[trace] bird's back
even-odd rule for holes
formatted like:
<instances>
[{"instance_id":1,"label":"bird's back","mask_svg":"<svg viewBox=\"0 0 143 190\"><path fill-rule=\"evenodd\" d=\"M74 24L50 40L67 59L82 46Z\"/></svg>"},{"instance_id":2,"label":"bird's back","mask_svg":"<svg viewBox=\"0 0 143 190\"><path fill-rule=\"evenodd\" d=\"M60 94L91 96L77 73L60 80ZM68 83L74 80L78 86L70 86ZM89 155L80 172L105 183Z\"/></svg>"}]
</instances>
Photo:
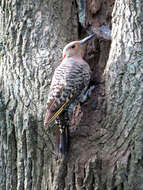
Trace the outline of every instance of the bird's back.
<instances>
[{"instance_id":1,"label":"bird's back","mask_svg":"<svg viewBox=\"0 0 143 190\"><path fill-rule=\"evenodd\" d=\"M81 58L77 58L65 58L62 62L56 69L54 73L51 85L47 103L47 110L51 113L55 113L60 109L62 105L66 104L66 102L69 103L79 98L80 95L85 88L87 88L90 80L90 69L87 63ZM51 117L50 115L54 115L50 113L49 117L50 118Z\"/></svg>"}]
</instances>

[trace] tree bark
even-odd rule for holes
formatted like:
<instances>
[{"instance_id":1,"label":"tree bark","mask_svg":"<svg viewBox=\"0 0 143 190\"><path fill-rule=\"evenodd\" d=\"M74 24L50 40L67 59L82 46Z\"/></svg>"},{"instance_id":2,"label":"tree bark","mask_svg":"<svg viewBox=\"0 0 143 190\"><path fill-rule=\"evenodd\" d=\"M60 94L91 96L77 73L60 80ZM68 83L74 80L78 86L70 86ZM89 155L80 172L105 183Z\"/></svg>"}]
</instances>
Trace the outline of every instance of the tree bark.
<instances>
[{"instance_id":1,"label":"tree bark","mask_svg":"<svg viewBox=\"0 0 143 190\"><path fill-rule=\"evenodd\" d=\"M122 1L116 1L112 15L113 15L112 26L112 42L109 59L106 68L106 86L107 108L107 112L105 124L107 131L106 140L106 144L103 149L103 154L105 158L109 159L108 165L112 164L111 171L109 178L111 178L112 186L117 189L125 189L127 190L132 189L137 189L141 190L143 187L143 175L142 171L143 167L142 163L143 153L142 144L143 146L143 132L142 123L143 119L142 112L143 99L142 88L143 84L142 79L142 63L143 57L142 55L143 51L142 47L143 33L143 23L142 18L143 14L142 11L143 1L138 0L134 1L133 0L129 0L125 2L121 0Z\"/></svg>"},{"instance_id":2,"label":"tree bark","mask_svg":"<svg viewBox=\"0 0 143 190\"><path fill-rule=\"evenodd\" d=\"M142 162L143 154L142 143L143 145L142 114L143 97L142 88L142 25L142 0L129 0L125 1L121 0L114 2L114 0L86 0L68 1L64 0L32 1L21 0L15 1L2 0L0 3L0 113L0 189L5 190L89 190L97 189L100 190L143 190L143 166ZM92 72L92 81L96 86L92 96L85 105L82 105L83 117L75 133L70 136L70 149L66 159L63 162L55 160L54 135L54 128L49 133L43 126L43 120L45 113L46 103L49 87L54 70L60 62L63 47L69 42L78 39L87 34L92 27L96 28L103 25L109 25L111 28L111 14L114 4L114 8L112 15L112 41L110 50L110 42L102 39L97 39L88 43L84 57L90 65Z\"/></svg>"},{"instance_id":3,"label":"tree bark","mask_svg":"<svg viewBox=\"0 0 143 190\"><path fill-rule=\"evenodd\" d=\"M0 189L5 190L15 189L20 190L34 190L50 188L48 169L50 168L51 147L49 141L49 137L42 131L43 121L46 105L46 101L48 94L48 90L53 72L55 68L61 62L60 58L62 55L62 49L68 42L78 38L77 15L75 11L76 9L76 5L74 1L67 2L66 0L35 1L17 0L10 1L6 0L2 0L0 3L0 58L0 81L1 91L0 114L0 176Z\"/></svg>"}]
</instances>

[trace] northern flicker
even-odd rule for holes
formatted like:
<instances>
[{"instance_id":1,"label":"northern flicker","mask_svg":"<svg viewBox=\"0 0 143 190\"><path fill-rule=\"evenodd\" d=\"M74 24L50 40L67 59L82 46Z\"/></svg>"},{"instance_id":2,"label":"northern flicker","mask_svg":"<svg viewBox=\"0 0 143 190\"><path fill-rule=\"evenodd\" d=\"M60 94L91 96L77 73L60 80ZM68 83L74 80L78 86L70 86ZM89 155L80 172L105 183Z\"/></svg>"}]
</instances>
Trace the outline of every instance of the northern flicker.
<instances>
[{"instance_id":1,"label":"northern flicker","mask_svg":"<svg viewBox=\"0 0 143 190\"><path fill-rule=\"evenodd\" d=\"M68 148L68 130L66 120L69 116L68 112L68 108L71 104L75 104L81 101L82 101L82 97L86 91L88 87L90 80L90 73L91 73L89 65L83 60L82 55L85 43L89 40L95 36L95 34L92 34L82 40L78 41L75 41L71 42L64 47L63 52L63 59L61 63L56 69L53 76L51 84L47 102L46 114L45 118L44 125L48 125L55 120L61 121L57 125L56 133L57 137L56 136L57 146L57 157L59 152L63 155L64 157L66 153Z\"/></svg>"}]
</instances>

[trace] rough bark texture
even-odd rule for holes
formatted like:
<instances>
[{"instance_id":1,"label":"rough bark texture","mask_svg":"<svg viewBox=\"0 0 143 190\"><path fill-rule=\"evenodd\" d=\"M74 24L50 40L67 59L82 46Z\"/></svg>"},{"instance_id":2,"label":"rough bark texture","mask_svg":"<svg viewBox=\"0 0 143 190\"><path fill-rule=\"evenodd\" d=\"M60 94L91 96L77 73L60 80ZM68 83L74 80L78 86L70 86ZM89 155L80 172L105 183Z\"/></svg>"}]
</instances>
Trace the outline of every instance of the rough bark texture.
<instances>
[{"instance_id":1,"label":"rough bark texture","mask_svg":"<svg viewBox=\"0 0 143 190\"><path fill-rule=\"evenodd\" d=\"M142 162L143 152L142 107L143 103L142 82L142 35L142 1L138 0L116 1L113 12L112 29L112 42L110 54L108 62L107 62L110 45L110 42L101 39L97 39L89 43L85 51L85 58L90 65L92 72L92 82L96 84L96 88L88 102L82 106L83 114L83 118L78 127L76 132L72 134L70 148L67 158L64 162L56 162L54 151L54 128L51 132L47 132L43 125L43 120L45 112L46 102L49 87L54 69L60 62L61 52L64 46L69 42L88 34L85 32L89 30L90 26L97 27L103 25L109 25L111 28L111 16L114 0L79 0L75 1L59 0L37 0L33 1L19 0L2 0L0 3L0 189L5 190L85 190L143 190L143 166Z\"/></svg>"},{"instance_id":2,"label":"rough bark texture","mask_svg":"<svg viewBox=\"0 0 143 190\"><path fill-rule=\"evenodd\" d=\"M50 188L50 179L48 170L51 153L49 143L49 137L41 130L43 126L43 119L45 111L48 89L54 69L60 62L62 50L67 43L68 42L78 38L78 30L76 9L76 5L74 1L58 0L43 1L39 0L34 1L18 0L6 1L8 0L2 0L0 3L0 51L0 86L1 90L0 115L0 167L0 189L5 190L15 189L19 190L44 189Z\"/></svg>"},{"instance_id":3,"label":"rough bark texture","mask_svg":"<svg viewBox=\"0 0 143 190\"><path fill-rule=\"evenodd\" d=\"M107 130L106 139L106 144L103 149L103 153L104 157L112 167L110 167L110 173L109 177L110 181L110 185L108 189L110 189L111 183L114 188L119 189L125 189L127 190L132 189L136 189L140 190L143 189L143 145L143 117L142 113L143 99L143 95L142 91L143 81L142 69L143 65L143 19L143 13L142 9L143 5L143 1L137 0L130 0L126 1L116 1L115 6L113 11L112 30L112 44L109 59L106 68L106 84L107 106L107 113L105 125Z\"/></svg>"}]
</instances>

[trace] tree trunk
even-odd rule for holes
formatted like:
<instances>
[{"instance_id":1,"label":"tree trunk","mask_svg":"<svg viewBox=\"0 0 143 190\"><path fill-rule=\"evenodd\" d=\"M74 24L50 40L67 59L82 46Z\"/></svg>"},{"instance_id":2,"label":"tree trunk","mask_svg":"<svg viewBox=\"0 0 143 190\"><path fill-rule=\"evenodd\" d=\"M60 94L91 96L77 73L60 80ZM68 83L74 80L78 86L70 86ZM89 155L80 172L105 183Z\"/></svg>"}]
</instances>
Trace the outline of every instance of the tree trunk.
<instances>
[{"instance_id":1,"label":"tree trunk","mask_svg":"<svg viewBox=\"0 0 143 190\"><path fill-rule=\"evenodd\" d=\"M93 28L104 25L111 25L111 14L114 0L81 0L73 1L60 0L38 1L40 0L30 1L22 0L14 1L2 0L0 4L0 116L0 189L5 190L85 190L143 190L142 172L143 166L142 160L143 154L142 143L143 145L142 112L143 99L142 86L142 25L142 1L138 0L116 1L113 12L112 27L112 41L109 58L108 57L110 42L100 39L89 42L85 52L85 58L90 65L92 72L92 82L97 86L91 97L86 104L82 105L83 117L76 131L70 138L70 149L66 160L62 162L55 160L54 135L54 128L51 132L47 132L43 125L43 121L50 82L54 70L60 62L61 53L64 46L71 41L83 37L92 25Z\"/></svg>"},{"instance_id":2,"label":"tree trunk","mask_svg":"<svg viewBox=\"0 0 143 190\"><path fill-rule=\"evenodd\" d=\"M45 111L47 98L48 94L48 90L53 72L55 68L60 63L62 54L62 49L68 42L78 38L78 30L76 9L76 5L74 1L58 0L41 1L37 0L33 1L19 0L13 0L11 1L5 0L0 1L0 53L0 84L1 88L0 115L0 175L0 190L24 190L50 189L50 179L48 170L50 169L51 147L49 141L49 137L41 130L43 126L43 119Z\"/></svg>"},{"instance_id":3,"label":"tree trunk","mask_svg":"<svg viewBox=\"0 0 143 190\"><path fill-rule=\"evenodd\" d=\"M125 2L121 0L122 1L116 1L113 12L112 29L112 42L109 59L106 68L106 81L107 113L105 122L106 130L108 131L104 138L106 143L103 150L104 161L108 161L108 166L110 169L110 173L108 176L110 182L109 189L115 188L116 189L124 189L128 190L132 189L136 189L140 190L143 189L143 122L142 108L143 102L143 95L142 91L143 81L142 73L143 55L142 41L143 39L143 13L142 11L143 1L139 0L129 0Z\"/></svg>"}]
</instances>

